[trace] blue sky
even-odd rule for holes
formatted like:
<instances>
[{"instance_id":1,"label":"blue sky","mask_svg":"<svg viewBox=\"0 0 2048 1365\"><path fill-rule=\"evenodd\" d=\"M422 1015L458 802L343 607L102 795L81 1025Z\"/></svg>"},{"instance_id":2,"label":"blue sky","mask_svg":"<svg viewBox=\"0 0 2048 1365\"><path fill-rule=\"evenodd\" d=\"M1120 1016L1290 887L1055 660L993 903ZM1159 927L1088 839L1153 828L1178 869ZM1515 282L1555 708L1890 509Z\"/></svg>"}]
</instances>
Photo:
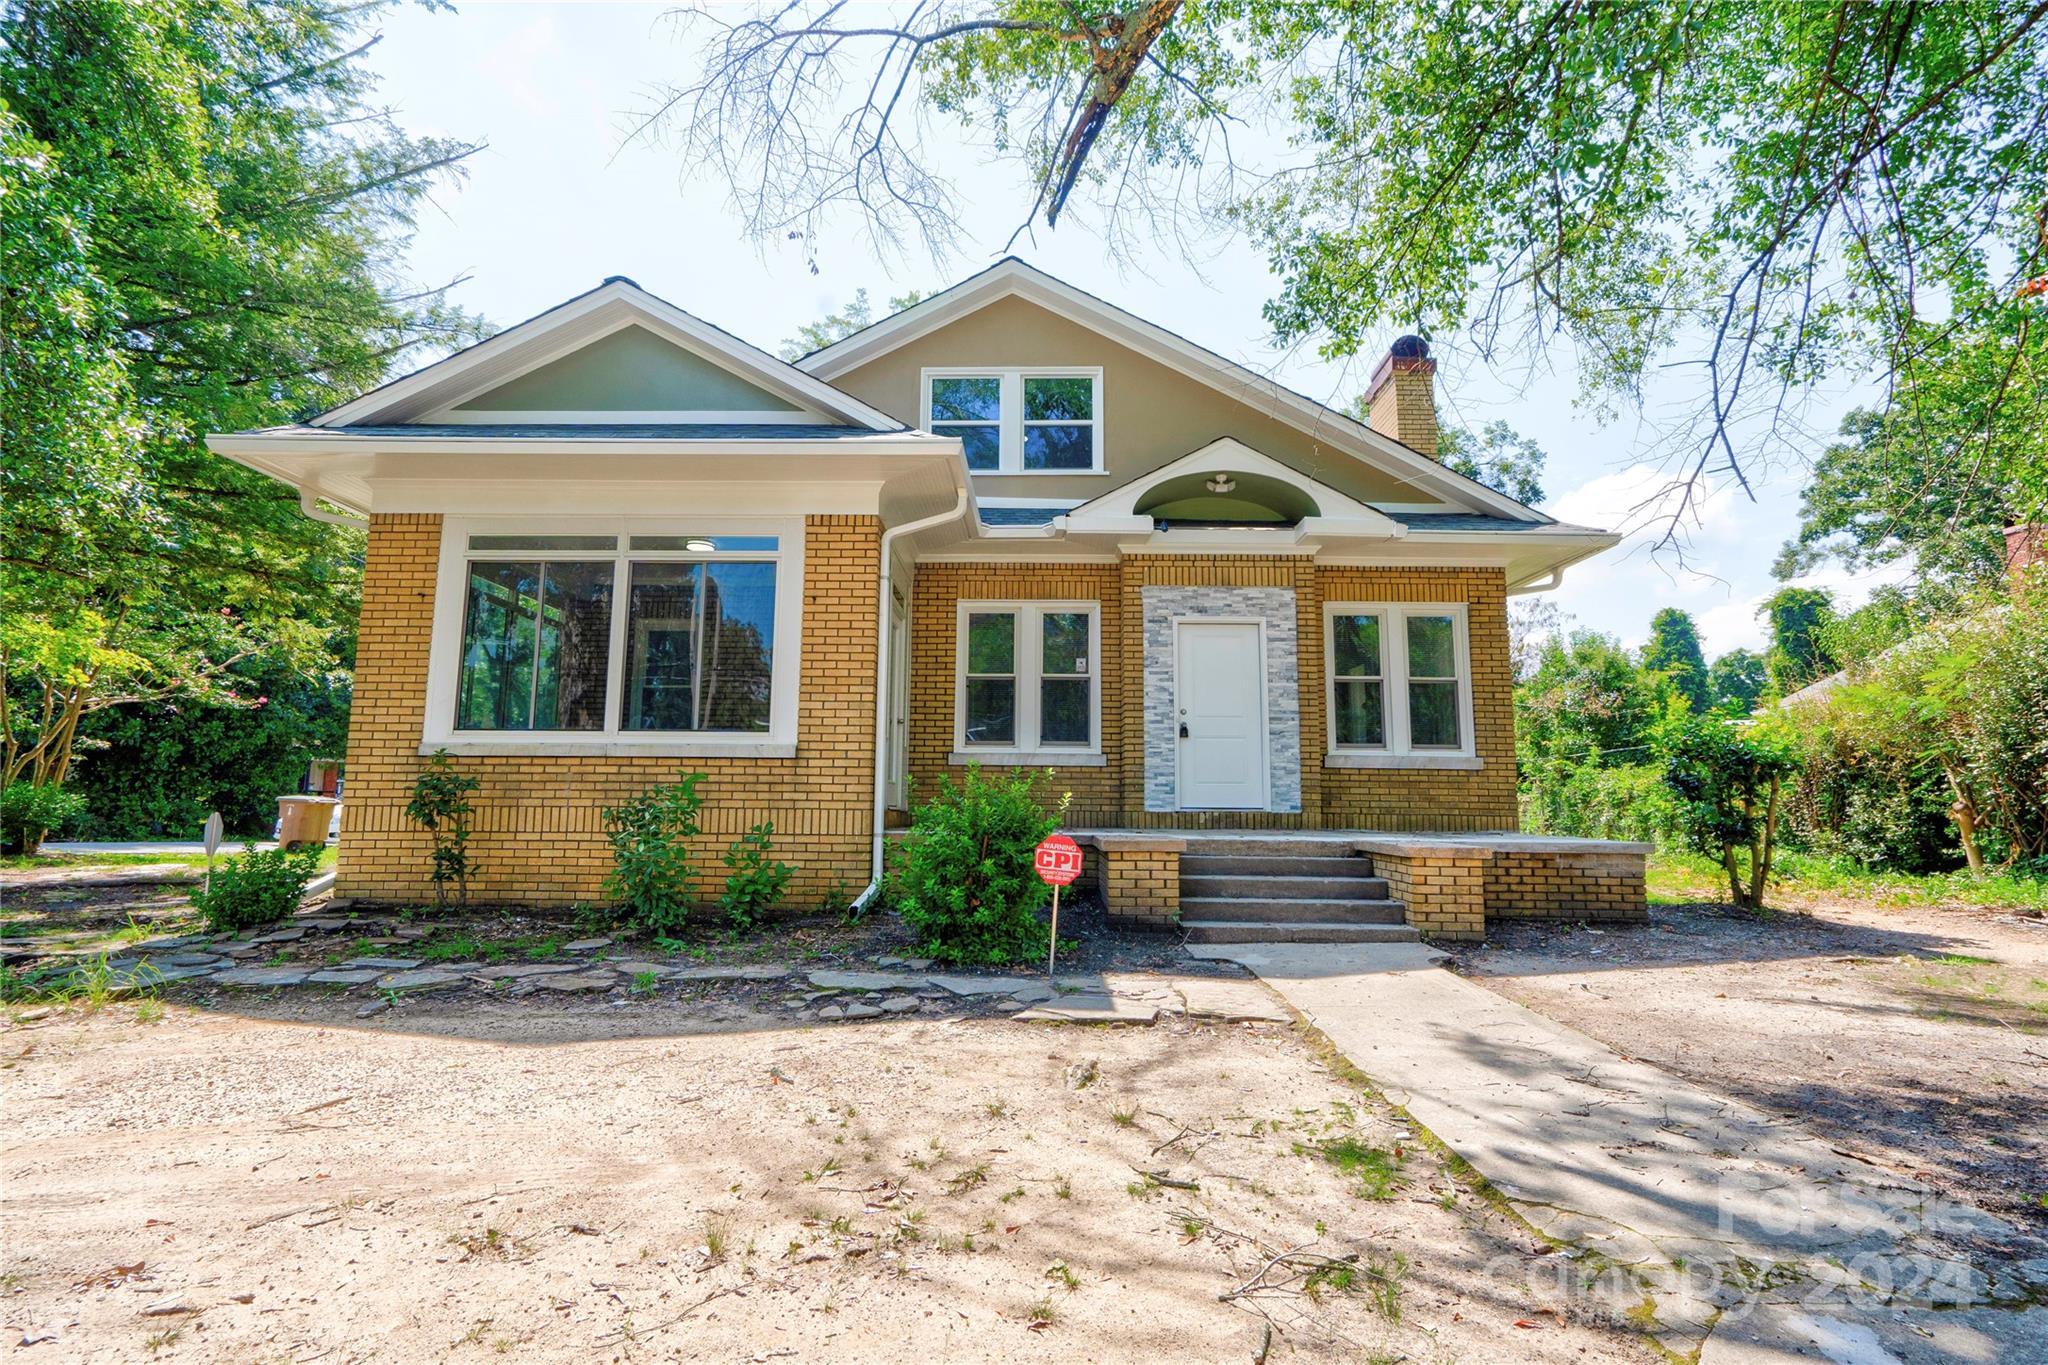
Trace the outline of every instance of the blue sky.
<instances>
[{"instance_id":1,"label":"blue sky","mask_svg":"<svg viewBox=\"0 0 2048 1365\"><path fill-rule=\"evenodd\" d=\"M686 181L674 151L626 140L658 81L688 79L696 60L660 5L469 5L454 13L408 7L387 15L369 64L383 79L381 94L409 131L488 141L464 183L441 192L421 216L410 273L428 284L466 276L453 297L499 326L515 322L617 274L771 350L803 322L840 307L863 285L878 303L892 293L939 287L997 257L1021 207L1014 170L987 166L975 147L961 146L944 163L982 216L968 225L988 240L969 242L953 262L877 261L851 225L815 244L745 242L717 184ZM1676 380L1657 379L1640 407L1601 421L1575 405L1576 383L1567 359L1554 370L1495 374L1460 354L1455 339L1440 339L1439 393L1450 419L1475 428L1499 417L1540 442L1548 454L1546 512L1573 522L1637 531L1624 546L1570 572L1554 599L1580 623L1640 644L1657 607L1676 604L1695 613L1708 655L1764 642L1754 606L1776 589L1769 562L1796 525L1802 466L1789 459L1754 466L1756 501L1716 488L1687 530L1684 560L1651 552L1672 448L1668 425L1686 414L1688 393ZM1340 405L1355 394L1397 328L1352 363L1325 364L1309 348L1275 349L1259 309L1276 287L1258 253L1230 243L1196 267L1165 251L1142 273L1115 264L1099 237L1071 224L1016 249L1034 264L1314 397ZM1810 580L1854 604L1882 579L1827 569ZM1809 428L1828 431L1859 394L1848 391L1819 395L1804 415Z\"/></svg>"}]
</instances>

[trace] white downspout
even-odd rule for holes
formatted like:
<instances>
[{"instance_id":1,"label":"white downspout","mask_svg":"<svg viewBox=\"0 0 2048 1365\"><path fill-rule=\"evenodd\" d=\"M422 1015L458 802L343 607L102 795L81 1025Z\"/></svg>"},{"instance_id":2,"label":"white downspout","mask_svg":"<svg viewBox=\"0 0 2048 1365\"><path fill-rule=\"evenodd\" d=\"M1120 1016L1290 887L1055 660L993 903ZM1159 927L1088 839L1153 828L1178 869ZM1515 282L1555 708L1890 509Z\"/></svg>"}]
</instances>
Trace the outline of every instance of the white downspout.
<instances>
[{"instance_id":1,"label":"white downspout","mask_svg":"<svg viewBox=\"0 0 2048 1365\"><path fill-rule=\"evenodd\" d=\"M879 574L875 703L875 765L872 807L871 881L853 903L853 910L864 911L878 894L883 874L884 820L889 747L888 682L890 608L893 582L893 546L897 539L958 518L968 507L969 489L963 484L957 490L956 502L950 510L884 530L880 546L881 562Z\"/></svg>"},{"instance_id":2,"label":"white downspout","mask_svg":"<svg viewBox=\"0 0 2048 1365\"><path fill-rule=\"evenodd\" d=\"M299 492L299 506L303 515L321 523L351 527L359 529L368 529L369 520L363 516L326 512L316 506L317 497L312 491L301 488Z\"/></svg>"}]
</instances>

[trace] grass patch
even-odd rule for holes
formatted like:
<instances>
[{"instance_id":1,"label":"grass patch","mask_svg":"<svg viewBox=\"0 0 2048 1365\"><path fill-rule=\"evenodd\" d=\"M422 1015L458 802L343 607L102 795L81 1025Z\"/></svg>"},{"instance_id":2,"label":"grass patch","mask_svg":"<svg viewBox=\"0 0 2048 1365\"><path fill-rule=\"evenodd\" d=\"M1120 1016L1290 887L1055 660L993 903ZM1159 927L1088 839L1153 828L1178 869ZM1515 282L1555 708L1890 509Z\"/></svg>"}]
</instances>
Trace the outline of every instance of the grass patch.
<instances>
[{"instance_id":1,"label":"grass patch","mask_svg":"<svg viewBox=\"0 0 2048 1365\"><path fill-rule=\"evenodd\" d=\"M1358 1180L1358 1194L1365 1199L1379 1201L1390 1199L1404 1182L1400 1172L1402 1157L1396 1153L1368 1145L1350 1135L1319 1144L1312 1148L1296 1143L1296 1153L1319 1155L1347 1176Z\"/></svg>"},{"instance_id":2,"label":"grass patch","mask_svg":"<svg viewBox=\"0 0 2048 1365\"><path fill-rule=\"evenodd\" d=\"M1820 857L1788 850L1778 853L1770 892L1788 896L1834 896L1864 900L1889 908L1960 906L2048 913L2048 880L2002 872L1975 875L1965 870L1944 873L1916 874L1868 867L1845 860ZM1648 859L1647 882L1651 904L1725 903L1727 885L1721 865L1697 853L1675 850L1655 853Z\"/></svg>"}]
</instances>

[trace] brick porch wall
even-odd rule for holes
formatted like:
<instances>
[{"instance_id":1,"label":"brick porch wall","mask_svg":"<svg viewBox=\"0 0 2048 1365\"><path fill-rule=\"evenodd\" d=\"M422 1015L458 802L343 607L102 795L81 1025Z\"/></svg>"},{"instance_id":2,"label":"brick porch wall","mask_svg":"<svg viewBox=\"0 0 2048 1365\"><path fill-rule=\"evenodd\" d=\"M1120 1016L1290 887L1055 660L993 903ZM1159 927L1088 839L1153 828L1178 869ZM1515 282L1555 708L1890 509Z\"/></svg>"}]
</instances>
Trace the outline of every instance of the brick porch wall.
<instances>
[{"instance_id":1,"label":"brick porch wall","mask_svg":"<svg viewBox=\"0 0 2048 1365\"><path fill-rule=\"evenodd\" d=\"M522 756L459 757L457 767L480 778L471 848L482 865L470 895L480 902L558 904L599 901L610 860L601 829L600 808L687 772L705 772L704 834L691 844L703 899L714 899L726 873L717 856L753 823L773 822L775 855L796 868L786 902L809 908L835 889L848 900L868 882L872 795L876 592L881 524L872 516L814 516L806 519L802 649L797 754L791 759ZM430 903L429 842L402 814L418 770L442 519L434 514L373 516L364 576L337 886L340 897L388 902Z\"/></svg>"},{"instance_id":2,"label":"brick porch wall","mask_svg":"<svg viewBox=\"0 0 2048 1365\"><path fill-rule=\"evenodd\" d=\"M1643 921L1647 919L1645 855L1638 853L1522 853L1506 851L1496 853L1486 868L1485 910L1493 917L1615 921Z\"/></svg>"}]
</instances>

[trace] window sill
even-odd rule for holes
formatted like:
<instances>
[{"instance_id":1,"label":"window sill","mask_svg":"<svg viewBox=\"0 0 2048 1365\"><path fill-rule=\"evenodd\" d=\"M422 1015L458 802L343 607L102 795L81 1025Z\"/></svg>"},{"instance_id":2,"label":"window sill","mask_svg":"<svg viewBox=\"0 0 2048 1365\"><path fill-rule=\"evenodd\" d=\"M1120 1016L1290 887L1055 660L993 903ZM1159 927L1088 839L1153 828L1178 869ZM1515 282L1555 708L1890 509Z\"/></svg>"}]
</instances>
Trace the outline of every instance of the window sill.
<instances>
[{"instance_id":1,"label":"window sill","mask_svg":"<svg viewBox=\"0 0 2048 1365\"><path fill-rule=\"evenodd\" d=\"M620 741L597 740L554 743L508 738L424 741L417 750L422 757L444 748L453 756L602 757L706 757L786 759L796 757L797 745L767 741L698 740Z\"/></svg>"},{"instance_id":2,"label":"window sill","mask_svg":"<svg viewBox=\"0 0 2048 1365\"><path fill-rule=\"evenodd\" d=\"M1330 769L1446 770L1451 771L1478 771L1483 769L1483 760L1475 756L1458 755L1365 753L1366 752L1327 752L1323 767Z\"/></svg>"},{"instance_id":3,"label":"window sill","mask_svg":"<svg viewBox=\"0 0 2048 1365\"><path fill-rule=\"evenodd\" d=\"M976 477L1100 476L1111 472L1104 468L1072 469L996 469L986 470L970 468L969 473Z\"/></svg>"},{"instance_id":4,"label":"window sill","mask_svg":"<svg viewBox=\"0 0 2048 1365\"><path fill-rule=\"evenodd\" d=\"M1056 750L1031 752L1010 750L1006 751L955 751L948 754L947 763L952 766L963 766L971 763L991 767L1106 767L1106 756L1099 752L1069 751Z\"/></svg>"}]
</instances>

